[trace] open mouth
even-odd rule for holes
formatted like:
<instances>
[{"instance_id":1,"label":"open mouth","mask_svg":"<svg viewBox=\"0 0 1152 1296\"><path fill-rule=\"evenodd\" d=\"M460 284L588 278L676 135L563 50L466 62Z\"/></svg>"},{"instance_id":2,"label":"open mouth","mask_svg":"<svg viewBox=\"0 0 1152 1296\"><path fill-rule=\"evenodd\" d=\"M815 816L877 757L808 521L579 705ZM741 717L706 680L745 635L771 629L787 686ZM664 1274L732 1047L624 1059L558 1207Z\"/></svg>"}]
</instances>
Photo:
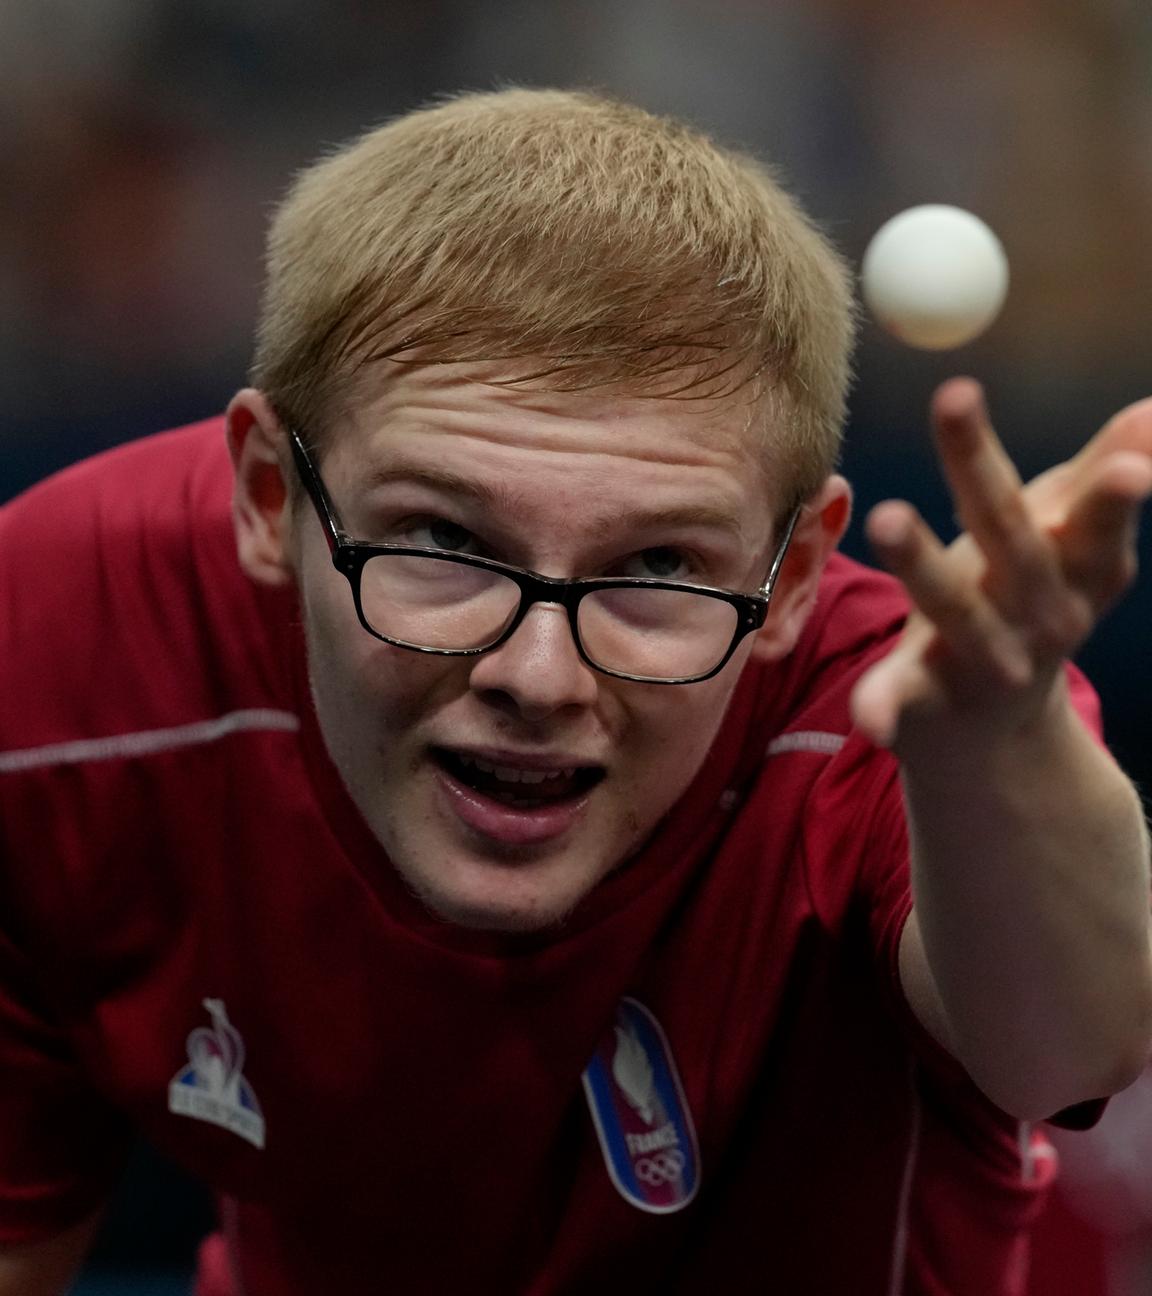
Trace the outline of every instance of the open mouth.
<instances>
[{"instance_id":1,"label":"open mouth","mask_svg":"<svg viewBox=\"0 0 1152 1296\"><path fill-rule=\"evenodd\" d=\"M557 805L580 798L604 778L605 770L597 766L573 767L551 770L520 768L493 764L473 756L437 747L433 752L434 758L443 770L458 782L474 792L513 809L531 810Z\"/></svg>"}]
</instances>

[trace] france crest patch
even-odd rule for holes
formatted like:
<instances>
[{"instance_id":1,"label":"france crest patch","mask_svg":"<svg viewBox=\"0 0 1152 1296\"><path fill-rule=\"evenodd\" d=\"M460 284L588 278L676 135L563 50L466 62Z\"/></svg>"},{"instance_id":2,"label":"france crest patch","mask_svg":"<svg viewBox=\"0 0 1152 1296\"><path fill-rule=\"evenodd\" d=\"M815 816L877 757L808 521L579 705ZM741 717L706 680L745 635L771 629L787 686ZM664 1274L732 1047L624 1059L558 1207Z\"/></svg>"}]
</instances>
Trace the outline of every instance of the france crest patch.
<instances>
[{"instance_id":1,"label":"france crest patch","mask_svg":"<svg viewBox=\"0 0 1152 1296\"><path fill-rule=\"evenodd\" d=\"M635 1207L652 1213L670 1213L685 1207L694 1197L699 1184L700 1166L696 1135L668 1042L656 1019L639 1001L626 997L620 1001L613 1026L601 1042L582 1076L585 1092L609 1175L621 1195Z\"/></svg>"},{"instance_id":2,"label":"france crest patch","mask_svg":"<svg viewBox=\"0 0 1152 1296\"><path fill-rule=\"evenodd\" d=\"M169 1086L168 1107L172 1113L207 1122L238 1135L260 1150L265 1146L265 1123L259 1102L242 1072L246 1051L240 1033L230 1024L223 1000L209 998L202 1001L213 1022L212 1027L197 1027L187 1037L188 1064L175 1074Z\"/></svg>"}]
</instances>

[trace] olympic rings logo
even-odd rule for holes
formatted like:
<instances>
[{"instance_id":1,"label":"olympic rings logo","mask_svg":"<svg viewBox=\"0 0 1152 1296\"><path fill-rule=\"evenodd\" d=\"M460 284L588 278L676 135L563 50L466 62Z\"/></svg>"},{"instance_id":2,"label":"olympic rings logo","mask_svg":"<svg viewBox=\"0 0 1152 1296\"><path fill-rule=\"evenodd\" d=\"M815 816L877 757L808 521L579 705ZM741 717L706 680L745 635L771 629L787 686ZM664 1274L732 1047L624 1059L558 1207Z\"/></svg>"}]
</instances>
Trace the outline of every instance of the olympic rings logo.
<instances>
[{"instance_id":1,"label":"olympic rings logo","mask_svg":"<svg viewBox=\"0 0 1152 1296\"><path fill-rule=\"evenodd\" d=\"M678 1148L671 1148L649 1157L645 1157L636 1161L633 1168L637 1179L646 1184L653 1187L673 1182L679 1178L684 1168L686 1160L683 1152Z\"/></svg>"}]
</instances>

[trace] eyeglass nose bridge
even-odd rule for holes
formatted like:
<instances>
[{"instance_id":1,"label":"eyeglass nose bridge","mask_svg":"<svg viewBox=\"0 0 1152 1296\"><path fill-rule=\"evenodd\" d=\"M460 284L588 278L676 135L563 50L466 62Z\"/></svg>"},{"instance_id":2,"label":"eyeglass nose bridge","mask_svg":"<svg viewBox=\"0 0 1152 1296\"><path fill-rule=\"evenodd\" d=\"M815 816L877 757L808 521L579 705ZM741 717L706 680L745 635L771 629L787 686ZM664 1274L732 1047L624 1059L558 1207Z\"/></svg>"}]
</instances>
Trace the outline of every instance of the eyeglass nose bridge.
<instances>
[{"instance_id":1,"label":"eyeglass nose bridge","mask_svg":"<svg viewBox=\"0 0 1152 1296\"><path fill-rule=\"evenodd\" d=\"M580 602L586 591L584 583L578 579L545 576L527 571L508 572L520 588L520 599L516 612L502 634L485 651L491 651L504 645L516 632L531 610L536 606L551 607L566 614L573 643L581 659L589 666L595 666L585 651L578 628L578 611Z\"/></svg>"}]
</instances>

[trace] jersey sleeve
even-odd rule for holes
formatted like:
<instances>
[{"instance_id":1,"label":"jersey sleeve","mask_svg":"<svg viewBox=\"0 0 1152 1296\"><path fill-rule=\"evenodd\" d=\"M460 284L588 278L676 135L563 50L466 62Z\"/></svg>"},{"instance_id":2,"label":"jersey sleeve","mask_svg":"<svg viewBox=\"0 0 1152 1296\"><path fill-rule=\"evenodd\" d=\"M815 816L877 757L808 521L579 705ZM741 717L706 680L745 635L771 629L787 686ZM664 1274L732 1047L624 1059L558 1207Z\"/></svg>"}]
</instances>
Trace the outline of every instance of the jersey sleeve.
<instances>
[{"instance_id":1,"label":"jersey sleeve","mask_svg":"<svg viewBox=\"0 0 1152 1296\"><path fill-rule=\"evenodd\" d=\"M82 1220L101 1205L122 1168L130 1140L129 1128L123 1117L102 1099L86 1077L63 1028L53 1020L29 960L0 925L0 1245L38 1241L59 1232Z\"/></svg>"},{"instance_id":2,"label":"jersey sleeve","mask_svg":"<svg viewBox=\"0 0 1152 1296\"><path fill-rule=\"evenodd\" d=\"M899 950L902 933L913 906L908 828L896 762L890 761L880 778L874 794L873 830L869 837L863 868L863 882L868 899L870 927L884 989L919 1061L949 1085L973 1085L962 1065L921 1025L904 992L899 966ZM1072 704L1093 736L1103 745L1099 699L1083 675L1075 667L1069 667L1069 687ZM1054 1114L1048 1122L1065 1128L1080 1129L1092 1127L1106 1108L1106 1098L1083 1103Z\"/></svg>"}]
</instances>

